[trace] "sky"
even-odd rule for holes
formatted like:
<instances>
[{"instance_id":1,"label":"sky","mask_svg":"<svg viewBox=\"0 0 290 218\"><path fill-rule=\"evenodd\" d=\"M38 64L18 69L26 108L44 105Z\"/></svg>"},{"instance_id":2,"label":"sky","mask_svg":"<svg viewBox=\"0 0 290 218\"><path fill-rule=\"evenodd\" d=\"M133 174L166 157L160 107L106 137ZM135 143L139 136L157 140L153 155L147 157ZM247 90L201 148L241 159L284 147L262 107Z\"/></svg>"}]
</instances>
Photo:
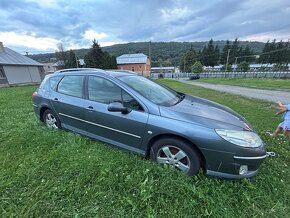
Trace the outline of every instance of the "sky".
<instances>
[{"instance_id":1,"label":"sky","mask_svg":"<svg viewBox=\"0 0 290 218\"><path fill-rule=\"evenodd\" d=\"M22 54L26 52L30 54L50 52L56 51L60 43L67 49L89 48L92 44L92 40L96 39L101 46L105 46L122 43L145 41L207 41L212 38L214 40L233 40L237 37L241 40L266 42L274 39L286 41L290 38L290 0L278 0L272 1L268 0L141 0L77 0L0 0L0 40L4 45Z\"/></svg>"}]
</instances>

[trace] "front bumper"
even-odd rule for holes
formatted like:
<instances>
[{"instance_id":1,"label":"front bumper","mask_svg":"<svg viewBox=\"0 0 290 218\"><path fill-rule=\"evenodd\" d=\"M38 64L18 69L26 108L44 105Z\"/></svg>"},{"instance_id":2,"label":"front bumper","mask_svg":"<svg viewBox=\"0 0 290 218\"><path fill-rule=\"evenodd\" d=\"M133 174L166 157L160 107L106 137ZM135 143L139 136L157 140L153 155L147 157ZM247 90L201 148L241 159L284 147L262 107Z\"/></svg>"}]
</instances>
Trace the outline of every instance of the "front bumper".
<instances>
[{"instance_id":1,"label":"front bumper","mask_svg":"<svg viewBox=\"0 0 290 218\"><path fill-rule=\"evenodd\" d=\"M227 166L231 166L232 170L232 172L226 172L211 170L207 170L206 173L207 175L216 177L220 177L228 179L232 179L236 180L246 178L251 178L257 175L259 167L264 160L265 158L269 156L266 152L264 155L258 156L233 156L233 161ZM242 173L240 173L240 168L246 166L247 170L246 172ZM228 165L226 164L224 163L224 165Z\"/></svg>"}]
</instances>

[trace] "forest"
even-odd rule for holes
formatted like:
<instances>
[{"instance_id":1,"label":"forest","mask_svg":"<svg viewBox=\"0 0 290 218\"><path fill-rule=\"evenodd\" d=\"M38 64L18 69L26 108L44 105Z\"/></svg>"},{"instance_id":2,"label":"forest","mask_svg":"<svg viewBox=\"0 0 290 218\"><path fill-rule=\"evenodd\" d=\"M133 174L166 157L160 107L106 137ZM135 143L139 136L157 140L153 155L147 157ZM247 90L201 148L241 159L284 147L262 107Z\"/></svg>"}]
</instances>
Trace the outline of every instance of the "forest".
<instances>
[{"instance_id":1,"label":"forest","mask_svg":"<svg viewBox=\"0 0 290 218\"><path fill-rule=\"evenodd\" d=\"M102 47L102 51L110 53L109 54L116 57L128 53L143 53L149 56L149 44L151 48L151 66L179 66L183 56L187 52L191 49L193 49L197 52L202 51L204 47L208 45L208 40L203 42L141 42L134 42L122 44L118 44L110 46ZM257 42L239 41L239 45L243 47L249 46L254 53L261 53L263 49L265 43L261 42ZM55 53L48 53L44 54L39 54L29 55L29 57L33 59L42 63L51 62L51 59L55 60ZM73 50L79 59L83 59L88 52L90 48L83 48L81 49ZM214 41L212 45L222 48L225 46L227 41Z\"/></svg>"}]
</instances>

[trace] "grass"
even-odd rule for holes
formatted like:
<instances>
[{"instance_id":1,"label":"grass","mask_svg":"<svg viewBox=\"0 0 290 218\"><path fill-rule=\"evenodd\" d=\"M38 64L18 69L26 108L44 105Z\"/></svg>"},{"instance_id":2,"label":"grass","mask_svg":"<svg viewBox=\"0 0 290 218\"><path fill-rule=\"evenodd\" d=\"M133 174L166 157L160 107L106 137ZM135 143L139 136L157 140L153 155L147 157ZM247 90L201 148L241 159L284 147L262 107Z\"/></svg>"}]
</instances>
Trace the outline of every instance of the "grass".
<instances>
[{"instance_id":1,"label":"grass","mask_svg":"<svg viewBox=\"0 0 290 218\"><path fill-rule=\"evenodd\" d=\"M181 91L213 100L228 106L245 116L254 126L265 142L268 150L276 152L276 157L267 159L262 165L259 173L254 181L243 180L238 182L226 181L205 176L201 173L197 176L191 178L169 168L163 168L158 165L139 156L97 141L93 141L89 139L73 133L64 131L52 131L43 126L35 117L31 101L31 93L35 90L35 86L4 88L0 89L0 195L0 217L90 217L94 216L101 217L192 217L196 216L229 217L289 217L290 211L290 169L289 164L290 148L288 142L283 138L272 139L267 136L266 130L275 128L280 119L274 116L274 107L269 103L217 92L168 80L162 80L164 84Z\"/></svg>"},{"instance_id":2,"label":"grass","mask_svg":"<svg viewBox=\"0 0 290 218\"><path fill-rule=\"evenodd\" d=\"M280 79L252 78L204 78L197 81L199 82L203 82L215 84L221 84L239 86L245 87L262 89L277 90L285 90L290 91L290 79Z\"/></svg>"}]
</instances>

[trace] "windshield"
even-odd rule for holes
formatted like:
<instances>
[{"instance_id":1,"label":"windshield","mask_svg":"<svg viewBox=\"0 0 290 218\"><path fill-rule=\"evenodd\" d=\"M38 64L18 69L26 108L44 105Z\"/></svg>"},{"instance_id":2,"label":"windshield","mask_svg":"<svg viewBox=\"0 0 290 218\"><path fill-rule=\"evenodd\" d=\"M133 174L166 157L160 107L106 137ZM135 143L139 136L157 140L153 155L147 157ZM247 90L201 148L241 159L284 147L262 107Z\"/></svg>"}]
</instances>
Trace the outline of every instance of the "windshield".
<instances>
[{"instance_id":1,"label":"windshield","mask_svg":"<svg viewBox=\"0 0 290 218\"><path fill-rule=\"evenodd\" d=\"M171 106L178 103L181 99L181 95L176 92L175 91L160 85L146 78L139 76L125 76L117 78L119 79L127 85L136 91L149 100L159 105L166 106Z\"/></svg>"}]
</instances>

